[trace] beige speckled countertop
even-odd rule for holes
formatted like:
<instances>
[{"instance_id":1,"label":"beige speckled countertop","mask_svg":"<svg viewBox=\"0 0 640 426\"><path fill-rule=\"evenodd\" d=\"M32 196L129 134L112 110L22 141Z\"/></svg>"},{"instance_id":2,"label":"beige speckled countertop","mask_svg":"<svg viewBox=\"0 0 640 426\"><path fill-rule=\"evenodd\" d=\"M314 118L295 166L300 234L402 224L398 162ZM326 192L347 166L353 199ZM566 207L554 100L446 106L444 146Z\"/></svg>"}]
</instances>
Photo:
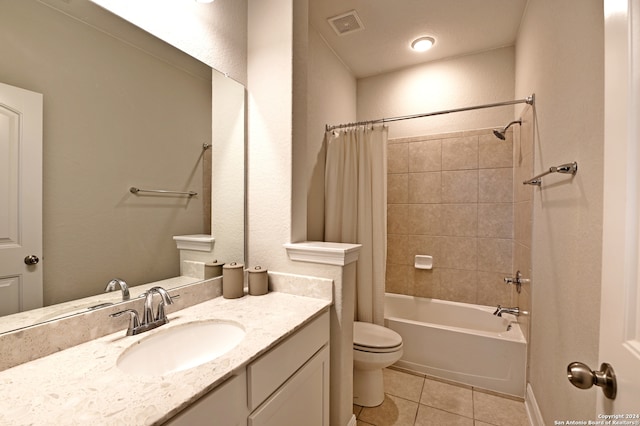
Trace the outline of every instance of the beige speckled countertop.
<instances>
[{"instance_id":1,"label":"beige speckled countertop","mask_svg":"<svg viewBox=\"0 0 640 426\"><path fill-rule=\"evenodd\" d=\"M126 336L124 330L0 372L0 386L2 390L0 401L0 425L150 425L161 424L222 382L329 307L331 301L272 291L264 296L248 296L230 300L219 297L176 312L167 309L170 324L137 336ZM116 366L117 357L128 347L137 341L167 328L190 322L212 319L232 321L242 324L247 334L239 345L221 357L193 369L155 377L127 375Z\"/></svg>"}]
</instances>

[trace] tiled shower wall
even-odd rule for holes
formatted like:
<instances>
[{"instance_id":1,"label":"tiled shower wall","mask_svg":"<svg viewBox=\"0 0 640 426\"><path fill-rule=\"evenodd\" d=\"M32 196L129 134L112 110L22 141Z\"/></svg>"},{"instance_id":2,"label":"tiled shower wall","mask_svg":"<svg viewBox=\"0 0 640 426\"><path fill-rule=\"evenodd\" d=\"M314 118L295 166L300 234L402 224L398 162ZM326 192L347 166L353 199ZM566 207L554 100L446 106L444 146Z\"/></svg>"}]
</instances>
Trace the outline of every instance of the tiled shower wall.
<instances>
[{"instance_id":1,"label":"tiled shower wall","mask_svg":"<svg viewBox=\"0 0 640 426\"><path fill-rule=\"evenodd\" d=\"M523 185L522 182L535 176L534 167L534 109L528 105L522 114L522 125L519 132L514 133L514 174L515 178L514 189L514 271L521 271L523 278L529 280L523 284L520 295L513 291L513 306L519 306L523 311L531 312L531 293L532 279L531 252L532 230L533 196L536 187L529 185ZM529 342L530 320L530 315L521 315L518 320L525 337Z\"/></svg>"},{"instance_id":2,"label":"tiled shower wall","mask_svg":"<svg viewBox=\"0 0 640 426\"><path fill-rule=\"evenodd\" d=\"M510 128L505 141L497 139L489 129L390 140L388 147L388 240L386 292L396 293L487 305L511 305L513 292L502 280L513 273L514 250L521 250L514 245L514 165L513 134ZM433 255L433 269L427 270L414 268L414 255Z\"/></svg>"}]
</instances>

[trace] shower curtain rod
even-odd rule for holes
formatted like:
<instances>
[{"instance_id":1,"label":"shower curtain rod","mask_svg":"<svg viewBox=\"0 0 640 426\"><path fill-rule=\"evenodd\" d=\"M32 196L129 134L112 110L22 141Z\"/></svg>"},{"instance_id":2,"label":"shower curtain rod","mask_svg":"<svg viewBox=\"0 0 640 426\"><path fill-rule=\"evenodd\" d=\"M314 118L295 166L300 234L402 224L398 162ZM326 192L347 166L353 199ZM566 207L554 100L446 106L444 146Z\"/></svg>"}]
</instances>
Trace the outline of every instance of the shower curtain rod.
<instances>
[{"instance_id":1,"label":"shower curtain rod","mask_svg":"<svg viewBox=\"0 0 640 426\"><path fill-rule=\"evenodd\" d=\"M468 111L472 110L504 106L512 105L521 103L525 103L531 105L535 105L535 94L533 94L527 98L521 99L480 105L453 109L438 111L434 112L411 115L388 118L384 118L373 120L341 124L332 126L326 125L326 131L331 131L333 130L356 126L391 122L417 118L430 117L428 116L442 115L451 113Z\"/></svg>"}]
</instances>

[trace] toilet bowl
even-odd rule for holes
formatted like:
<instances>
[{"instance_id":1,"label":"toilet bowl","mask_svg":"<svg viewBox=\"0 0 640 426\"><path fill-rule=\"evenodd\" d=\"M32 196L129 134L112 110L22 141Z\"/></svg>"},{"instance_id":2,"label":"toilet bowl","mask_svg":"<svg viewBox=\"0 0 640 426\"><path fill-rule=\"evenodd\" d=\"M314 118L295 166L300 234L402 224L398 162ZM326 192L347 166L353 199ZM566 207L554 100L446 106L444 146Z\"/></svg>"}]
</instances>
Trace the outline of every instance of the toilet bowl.
<instances>
[{"instance_id":1,"label":"toilet bowl","mask_svg":"<svg viewBox=\"0 0 640 426\"><path fill-rule=\"evenodd\" d=\"M353 355L354 361L353 382L354 404L367 407L372 407L380 405L384 401L383 369L398 361L402 357L403 349L402 337L394 331L379 325L355 321L354 326L354 340Z\"/></svg>"}]
</instances>

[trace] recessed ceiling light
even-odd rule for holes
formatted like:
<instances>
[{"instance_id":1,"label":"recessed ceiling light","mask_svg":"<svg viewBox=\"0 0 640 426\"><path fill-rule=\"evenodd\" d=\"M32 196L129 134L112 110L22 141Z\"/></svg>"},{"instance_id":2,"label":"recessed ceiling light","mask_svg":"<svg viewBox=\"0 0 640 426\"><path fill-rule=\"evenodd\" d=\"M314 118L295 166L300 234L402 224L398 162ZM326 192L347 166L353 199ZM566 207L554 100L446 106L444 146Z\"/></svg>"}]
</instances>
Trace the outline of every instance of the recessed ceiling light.
<instances>
[{"instance_id":1,"label":"recessed ceiling light","mask_svg":"<svg viewBox=\"0 0 640 426\"><path fill-rule=\"evenodd\" d=\"M416 51L421 52L423 52L429 50L435 43L435 39L432 37L424 36L426 37L420 37L414 40L411 44L411 48Z\"/></svg>"}]
</instances>

